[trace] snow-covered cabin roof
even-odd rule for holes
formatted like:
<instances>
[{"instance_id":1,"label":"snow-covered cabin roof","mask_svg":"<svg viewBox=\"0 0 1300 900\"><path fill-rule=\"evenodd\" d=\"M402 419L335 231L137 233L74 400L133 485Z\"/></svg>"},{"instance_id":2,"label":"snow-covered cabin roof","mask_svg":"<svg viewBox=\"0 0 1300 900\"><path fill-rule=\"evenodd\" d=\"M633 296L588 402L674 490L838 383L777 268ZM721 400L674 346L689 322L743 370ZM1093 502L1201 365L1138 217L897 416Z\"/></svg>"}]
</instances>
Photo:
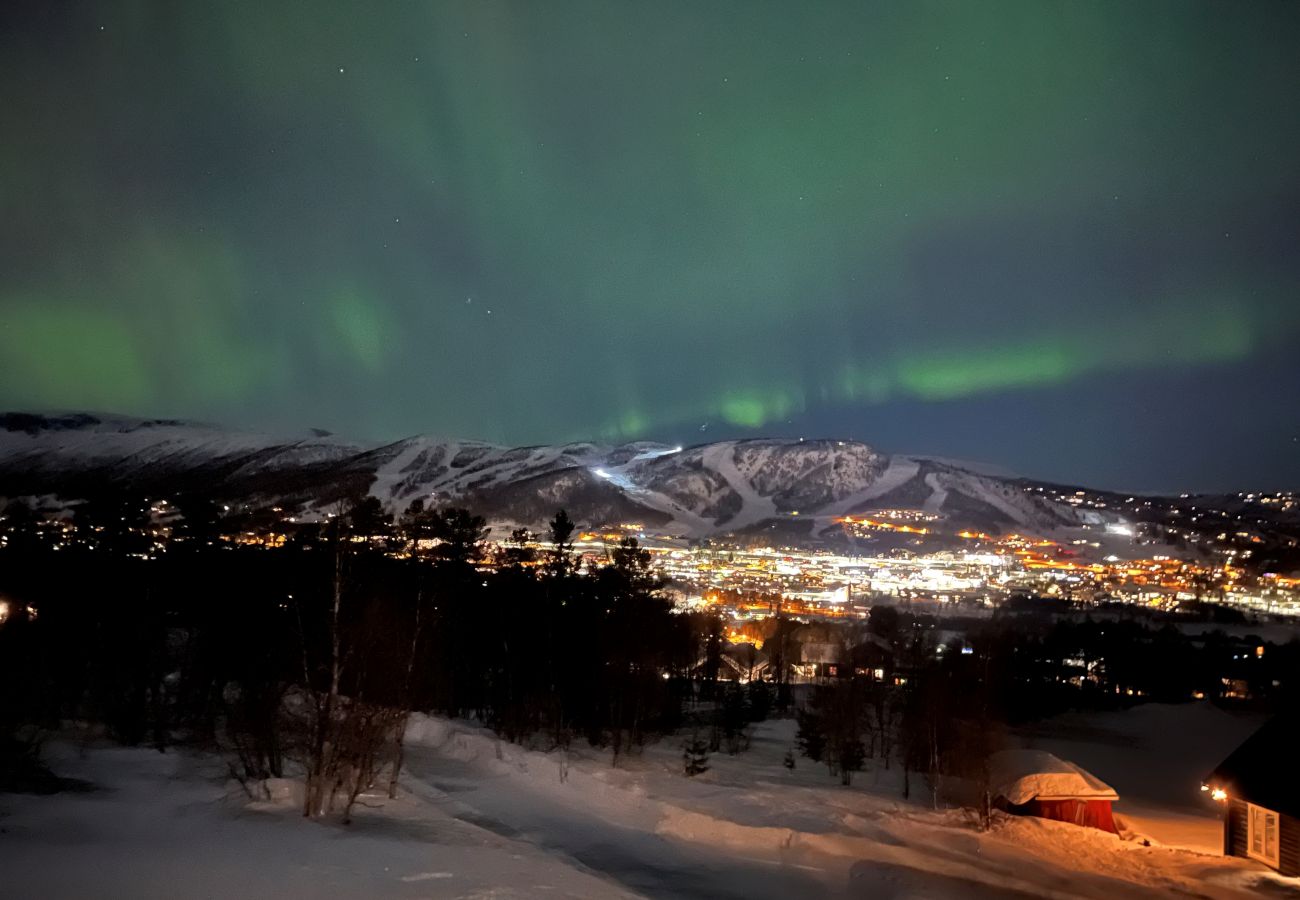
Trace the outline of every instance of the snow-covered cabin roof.
<instances>
[{"instance_id":1,"label":"snow-covered cabin roof","mask_svg":"<svg viewBox=\"0 0 1300 900\"><path fill-rule=\"evenodd\" d=\"M1034 799L1045 800L1078 799L1116 801L1119 797L1115 790L1082 768L1045 751L1029 749L1012 749L994 754L990 761L992 795L1005 797L1010 804L1019 805Z\"/></svg>"}]
</instances>

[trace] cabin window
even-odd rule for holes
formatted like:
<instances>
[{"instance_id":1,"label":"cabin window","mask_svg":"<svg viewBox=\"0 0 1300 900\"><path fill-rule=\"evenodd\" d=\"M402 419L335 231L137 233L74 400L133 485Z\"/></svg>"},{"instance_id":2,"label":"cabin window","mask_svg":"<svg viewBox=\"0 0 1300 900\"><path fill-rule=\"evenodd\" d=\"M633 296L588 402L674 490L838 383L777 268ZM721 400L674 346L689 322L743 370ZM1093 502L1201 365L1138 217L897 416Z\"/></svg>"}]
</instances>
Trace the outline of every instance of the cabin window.
<instances>
[{"instance_id":1,"label":"cabin window","mask_svg":"<svg viewBox=\"0 0 1300 900\"><path fill-rule=\"evenodd\" d=\"M1247 803L1247 851L1249 856L1275 867L1279 866L1279 816L1276 812Z\"/></svg>"}]
</instances>

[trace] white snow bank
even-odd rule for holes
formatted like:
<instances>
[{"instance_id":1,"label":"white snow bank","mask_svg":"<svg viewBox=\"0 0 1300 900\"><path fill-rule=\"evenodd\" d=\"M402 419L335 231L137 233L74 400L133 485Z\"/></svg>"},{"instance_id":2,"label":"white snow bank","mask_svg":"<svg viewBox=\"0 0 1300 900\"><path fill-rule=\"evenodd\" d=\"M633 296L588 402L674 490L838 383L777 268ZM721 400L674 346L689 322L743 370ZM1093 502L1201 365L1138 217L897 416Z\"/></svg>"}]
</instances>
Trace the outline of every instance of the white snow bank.
<instances>
[{"instance_id":1,"label":"white snow bank","mask_svg":"<svg viewBox=\"0 0 1300 900\"><path fill-rule=\"evenodd\" d=\"M1114 801L1119 799L1117 792L1092 774L1072 763L1045 751L1029 749L1013 749L994 754L990 761L993 795L1003 797L1012 804L1020 805L1036 798L1042 800L1077 799Z\"/></svg>"},{"instance_id":2,"label":"white snow bank","mask_svg":"<svg viewBox=\"0 0 1300 900\"><path fill-rule=\"evenodd\" d=\"M452 723L448 720L433 717L420 713L412 713L408 718L404 736L405 743L409 746L440 747L447 743L453 729Z\"/></svg>"},{"instance_id":3,"label":"white snow bank","mask_svg":"<svg viewBox=\"0 0 1300 900\"><path fill-rule=\"evenodd\" d=\"M351 826L302 820L297 783L279 780L267 784L268 801L252 802L228 789L224 760L197 754L52 745L46 757L56 772L95 783L100 790L44 797L0 796L0 896L126 900L148 897L326 898L671 897L675 900L837 898L1054 897L1073 900L1125 900L1170 895L1241 900L1264 893L1280 897L1295 886L1248 860L1182 852L1052 820L996 815L991 831L977 831L965 813L901 799L897 769L861 773L847 789L826 768L801 758L788 770L783 758L795 739L794 721L760 722L749 753L713 755L706 774L688 779L681 771L681 739L662 740L610 767L611 753L577 741L567 750L534 751L504 742L478 724L416 715L408 728L407 768L395 801L381 789L365 797ZM1107 740L1159 724L1171 742L1205 711L1190 706L1134 711L1078 719L1072 734ZM1132 798L1121 762L1140 768L1153 748L1118 741L1102 745L1115 759L1095 765ZM1086 742L1060 755L1093 766ZM1153 803L1151 824L1175 812ZM1151 762L1168 764L1162 743ZM1171 823L1200 827L1190 814ZM929 796L915 775L914 793Z\"/></svg>"},{"instance_id":4,"label":"white snow bank","mask_svg":"<svg viewBox=\"0 0 1300 900\"><path fill-rule=\"evenodd\" d=\"M1109 900L1175 894L1238 899L1275 882L1269 874L1244 860L1177 852L1066 823L997 815L993 830L980 833L961 810L936 811L901 799L895 779L864 773L846 790L822 767L800 758L794 771L785 769L782 758L794 739L793 721L761 722L748 754L713 754L706 774L689 779L680 772L680 741L662 741L610 768L610 753L574 743L561 770L560 751L540 752L505 743L473 723L432 721L417 728L429 743L410 747L406 787L462 818L505 833L517 834L652 897L857 897L872 898L1044 896Z\"/></svg>"},{"instance_id":5,"label":"white snow bank","mask_svg":"<svg viewBox=\"0 0 1300 900\"><path fill-rule=\"evenodd\" d=\"M57 744L47 747L47 759L58 773L91 782L93 790L44 796L0 794L0 898L130 900L235 897L241 900L416 900L466 898L585 900L639 896L577 862L516 836L495 832L448 810L448 804L407 794L390 801L383 790L365 796L348 827L334 820L308 821L300 816L301 784L279 778L267 783L268 800L250 801L226 782L224 759L176 750L161 755L154 750Z\"/></svg>"}]
</instances>

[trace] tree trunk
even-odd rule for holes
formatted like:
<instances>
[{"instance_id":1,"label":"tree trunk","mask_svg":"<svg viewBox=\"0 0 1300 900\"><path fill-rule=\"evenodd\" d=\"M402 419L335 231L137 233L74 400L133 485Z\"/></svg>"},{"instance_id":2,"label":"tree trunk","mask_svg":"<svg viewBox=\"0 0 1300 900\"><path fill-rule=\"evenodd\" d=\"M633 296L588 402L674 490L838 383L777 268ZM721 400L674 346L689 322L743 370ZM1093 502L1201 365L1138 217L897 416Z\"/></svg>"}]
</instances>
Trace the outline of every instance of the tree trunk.
<instances>
[{"instance_id":1,"label":"tree trunk","mask_svg":"<svg viewBox=\"0 0 1300 900\"><path fill-rule=\"evenodd\" d=\"M409 719L414 669L418 642L421 634L422 620L423 591L417 588L413 633L408 650L408 657L405 674L405 680L401 696L402 707ZM394 736L393 758L388 790L389 799L396 799L400 771L404 761L404 747L405 721L396 730Z\"/></svg>"},{"instance_id":2,"label":"tree trunk","mask_svg":"<svg viewBox=\"0 0 1300 900\"><path fill-rule=\"evenodd\" d=\"M316 726L315 755L308 772L304 817L319 817L325 815L331 806L336 787L336 762L333 758L335 749L336 713L341 686L342 663L340 622L342 590L343 556L341 544L341 523L336 524L333 588L330 616L330 682L327 694L319 703Z\"/></svg>"}]
</instances>

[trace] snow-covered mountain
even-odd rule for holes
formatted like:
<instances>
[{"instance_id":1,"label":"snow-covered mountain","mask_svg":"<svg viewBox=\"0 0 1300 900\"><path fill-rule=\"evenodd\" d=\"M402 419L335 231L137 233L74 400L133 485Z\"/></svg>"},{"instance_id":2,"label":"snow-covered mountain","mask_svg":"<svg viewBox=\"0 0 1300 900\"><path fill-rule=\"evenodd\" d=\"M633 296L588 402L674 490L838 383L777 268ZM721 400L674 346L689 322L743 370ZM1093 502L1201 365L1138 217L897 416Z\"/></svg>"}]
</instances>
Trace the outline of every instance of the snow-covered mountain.
<instances>
[{"instance_id":1,"label":"snow-covered mountain","mask_svg":"<svg viewBox=\"0 0 1300 900\"><path fill-rule=\"evenodd\" d=\"M718 442L683 448L643 442L611 446L583 443L515 448L419 436L377 446L350 442L321 431L287 438L233 431L189 422L83 414L45 415L0 413L0 496L57 495L72 499L115 489L160 496L198 492L229 501L292 504L318 508L368 491L397 513L415 499L468 506L491 521L541 525L562 507L577 521L592 525L636 521L658 530L694 536L779 527L785 532L814 536L838 517L884 509L915 509L942 516L953 526L1043 532L1082 524L1092 514L1035 494L1023 480L982 473L951 461L883 453L854 441L759 439Z\"/></svg>"}]
</instances>

